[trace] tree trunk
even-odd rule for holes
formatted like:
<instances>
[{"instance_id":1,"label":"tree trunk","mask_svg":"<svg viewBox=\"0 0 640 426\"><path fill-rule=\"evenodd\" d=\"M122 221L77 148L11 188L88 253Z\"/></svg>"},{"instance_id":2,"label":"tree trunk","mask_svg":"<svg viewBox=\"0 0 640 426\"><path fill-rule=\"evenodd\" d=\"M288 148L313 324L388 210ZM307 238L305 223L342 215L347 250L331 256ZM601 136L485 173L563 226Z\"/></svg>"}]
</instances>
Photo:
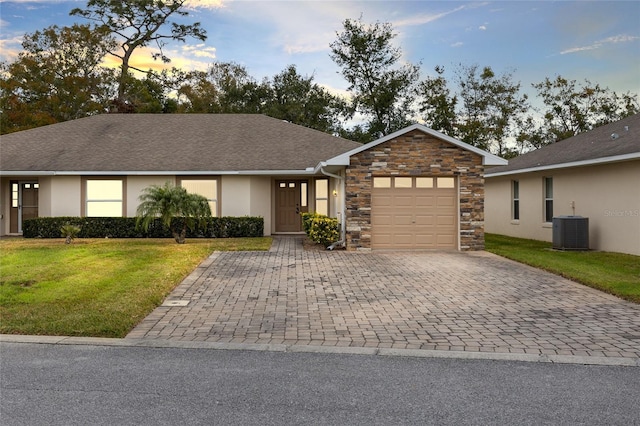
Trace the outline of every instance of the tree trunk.
<instances>
[{"instance_id":1,"label":"tree trunk","mask_svg":"<svg viewBox=\"0 0 640 426\"><path fill-rule=\"evenodd\" d=\"M135 112L135 108L127 102L126 90L127 82L129 78L129 61L134 48L130 46L127 47L123 46L125 52L122 58L122 64L120 68L120 74L118 78L118 93L114 103L118 113L131 113Z\"/></svg>"},{"instance_id":2,"label":"tree trunk","mask_svg":"<svg viewBox=\"0 0 640 426\"><path fill-rule=\"evenodd\" d=\"M186 240L186 235L187 229L186 225L178 232L177 230L173 230L172 233L175 240L178 244L184 244Z\"/></svg>"}]
</instances>

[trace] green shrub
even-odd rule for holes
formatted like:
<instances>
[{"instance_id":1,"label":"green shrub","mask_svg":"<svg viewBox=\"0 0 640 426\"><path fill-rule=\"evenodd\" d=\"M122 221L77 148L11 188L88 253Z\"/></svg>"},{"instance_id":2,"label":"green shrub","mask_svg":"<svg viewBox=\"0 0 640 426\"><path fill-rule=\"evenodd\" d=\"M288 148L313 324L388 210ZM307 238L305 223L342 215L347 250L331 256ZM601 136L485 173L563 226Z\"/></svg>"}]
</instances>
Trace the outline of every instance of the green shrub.
<instances>
[{"instance_id":1,"label":"green shrub","mask_svg":"<svg viewBox=\"0 0 640 426\"><path fill-rule=\"evenodd\" d=\"M153 221L147 230L136 229L136 217L120 218L93 217L89 218L71 217L42 217L25 220L23 224L23 237L28 238L63 238L61 228L67 224L81 228L76 237L80 238L172 238L172 232L158 219ZM188 232L187 237L192 238L202 237L211 238L260 237L264 236L264 219L260 217L212 217L206 219L206 226L194 228ZM181 221L181 218L175 218L174 221Z\"/></svg>"},{"instance_id":2,"label":"green shrub","mask_svg":"<svg viewBox=\"0 0 640 426\"><path fill-rule=\"evenodd\" d=\"M303 228L305 232L312 241L323 245L327 247L340 239L340 225L337 219L314 213L302 213L302 218Z\"/></svg>"},{"instance_id":3,"label":"green shrub","mask_svg":"<svg viewBox=\"0 0 640 426\"><path fill-rule=\"evenodd\" d=\"M303 227L304 232L308 235L311 228L313 219L317 216L319 216L318 214L314 213L302 213L299 215L301 215Z\"/></svg>"}]
</instances>

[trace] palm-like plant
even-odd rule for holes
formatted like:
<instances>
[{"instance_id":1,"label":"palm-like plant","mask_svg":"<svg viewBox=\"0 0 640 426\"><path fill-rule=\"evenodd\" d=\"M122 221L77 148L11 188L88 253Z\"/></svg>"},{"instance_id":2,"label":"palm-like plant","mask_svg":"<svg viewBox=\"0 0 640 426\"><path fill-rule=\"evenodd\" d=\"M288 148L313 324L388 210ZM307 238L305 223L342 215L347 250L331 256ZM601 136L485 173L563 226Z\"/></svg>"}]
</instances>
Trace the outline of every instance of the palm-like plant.
<instances>
[{"instance_id":1,"label":"palm-like plant","mask_svg":"<svg viewBox=\"0 0 640 426\"><path fill-rule=\"evenodd\" d=\"M81 228L77 226L68 223L64 225L60 228L61 234L65 239L65 244L70 244L77 237L81 230Z\"/></svg>"},{"instance_id":2,"label":"palm-like plant","mask_svg":"<svg viewBox=\"0 0 640 426\"><path fill-rule=\"evenodd\" d=\"M197 225L204 227L207 223L206 219L212 215L207 198L197 194L190 194L183 187L173 186L170 182L166 182L164 186L153 185L144 189L139 198L140 204L137 209L137 215L136 226L147 230L151 224L156 218L160 218L161 222L171 230L173 236L177 243L181 244L185 242L187 228L192 229ZM181 219L176 222L175 218Z\"/></svg>"}]
</instances>

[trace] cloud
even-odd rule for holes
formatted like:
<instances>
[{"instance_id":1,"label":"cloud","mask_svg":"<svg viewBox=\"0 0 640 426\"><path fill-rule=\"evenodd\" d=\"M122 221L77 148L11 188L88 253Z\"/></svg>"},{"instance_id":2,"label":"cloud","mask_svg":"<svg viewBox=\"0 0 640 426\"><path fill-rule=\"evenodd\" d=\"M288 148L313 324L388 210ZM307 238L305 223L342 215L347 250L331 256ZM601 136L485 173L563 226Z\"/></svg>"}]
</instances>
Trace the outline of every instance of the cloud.
<instances>
[{"instance_id":1,"label":"cloud","mask_svg":"<svg viewBox=\"0 0 640 426\"><path fill-rule=\"evenodd\" d=\"M449 46L452 47L459 47L463 46L464 43L459 41L454 43L453 43Z\"/></svg>"},{"instance_id":2,"label":"cloud","mask_svg":"<svg viewBox=\"0 0 640 426\"><path fill-rule=\"evenodd\" d=\"M5 39L0 39L0 60L10 62L14 61L18 56L19 53L23 51L22 46L23 37L20 35Z\"/></svg>"},{"instance_id":3,"label":"cloud","mask_svg":"<svg viewBox=\"0 0 640 426\"><path fill-rule=\"evenodd\" d=\"M372 7L367 10L367 16L363 15L362 5L357 2L338 2L294 1L284 2L275 7L269 2L262 4L258 2L239 2L235 1L234 6L240 3L251 4L250 14L258 13L261 20L269 20L277 30L268 38L276 44L281 44L283 51L289 55L296 54L314 53L327 51L331 42L335 41L337 32L341 31L344 19L354 19L362 15L364 22L389 21L395 30L400 30L404 27L420 26L436 21L452 14L468 8L468 6L459 6L441 13L421 13L390 20L387 15L388 11L372 2Z\"/></svg>"},{"instance_id":4,"label":"cloud","mask_svg":"<svg viewBox=\"0 0 640 426\"><path fill-rule=\"evenodd\" d=\"M150 69L157 72L175 67L186 71L195 70L205 71L209 66L211 61L206 62L189 57L190 52L195 52L195 46L190 47L194 49L185 49L186 45L181 50L165 49L164 53L171 59L171 63L164 63L160 60L153 60L152 55L159 50L147 47L143 47L136 49L130 60L130 65L134 67L145 71ZM118 68L122 63L120 59L108 54L103 61L103 65L110 68ZM195 57L211 57L209 56L194 54ZM210 49L216 50L213 48L207 48L206 52L210 56Z\"/></svg>"},{"instance_id":5,"label":"cloud","mask_svg":"<svg viewBox=\"0 0 640 426\"><path fill-rule=\"evenodd\" d=\"M606 45L630 42L640 40L640 36L621 35L617 35L600 40L593 43L589 45L583 46L574 47L561 51L560 55L570 54L585 51L596 50Z\"/></svg>"},{"instance_id":6,"label":"cloud","mask_svg":"<svg viewBox=\"0 0 640 426\"><path fill-rule=\"evenodd\" d=\"M204 43L201 43L196 45L189 45L183 46L181 50L186 54L201 58L205 58L216 59L216 47L206 47Z\"/></svg>"},{"instance_id":7,"label":"cloud","mask_svg":"<svg viewBox=\"0 0 640 426\"><path fill-rule=\"evenodd\" d=\"M437 14L419 14L415 16L410 17L393 21L392 24L394 27L400 27L422 25L438 20L447 16L451 14L462 10L466 8L465 6L460 6L454 9Z\"/></svg>"},{"instance_id":8,"label":"cloud","mask_svg":"<svg viewBox=\"0 0 640 426\"><path fill-rule=\"evenodd\" d=\"M195 8L214 9L224 7L225 3L229 3L229 0L186 0L185 7L190 8L197 9ZM15 3L58 3L67 2L70 0L0 0L0 4L8 2ZM72 0L70 1L81 2L81 0Z\"/></svg>"},{"instance_id":9,"label":"cloud","mask_svg":"<svg viewBox=\"0 0 640 426\"><path fill-rule=\"evenodd\" d=\"M191 9L196 9L200 8L205 9L217 9L225 7L225 3L228 3L228 0L186 0L184 7Z\"/></svg>"},{"instance_id":10,"label":"cloud","mask_svg":"<svg viewBox=\"0 0 640 426\"><path fill-rule=\"evenodd\" d=\"M487 26L485 25L481 25L477 28L482 31L486 31L487 30Z\"/></svg>"},{"instance_id":11,"label":"cloud","mask_svg":"<svg viewBox=\"0 0 640 426\"><path fill-rule=\"evenodd\" d=\"M328 50L330 44L335 38L336 31L340 30L342 21L347 18L360 16L361 12L356 3L350 2L289 1L277 2L264 2L234 1L228 10L230 15L242 20L262 33L264 40L288 55L322 52Z\"/></svg>"}]
</instances>

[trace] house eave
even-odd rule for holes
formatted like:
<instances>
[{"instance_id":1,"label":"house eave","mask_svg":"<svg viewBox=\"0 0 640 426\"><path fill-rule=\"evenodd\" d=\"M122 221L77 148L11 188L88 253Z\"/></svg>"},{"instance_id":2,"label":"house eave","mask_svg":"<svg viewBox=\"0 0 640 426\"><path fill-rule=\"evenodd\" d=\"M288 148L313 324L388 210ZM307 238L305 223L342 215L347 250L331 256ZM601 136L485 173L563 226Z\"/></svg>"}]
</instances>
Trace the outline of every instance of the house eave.
<instances>
[{"instance_id":1,"label":"house eave","mask_svg":"<svg viewBox=\"0 0 640 426\"><path fill-rule=\"evenodd\" d=\"M536 172L566 168L581 167L593 165L599 165L618 162L640 159L640 152L636 153L626 154L615 156L571 162L537 166L501 172L496 172L492 173L490 170L485 172L485 177L488 178L512 175L527 173Z\"/></svg>"},{"instance_id":2,"label":"house eave","mask_svg":"<svg viewBox=\"0 0 640 426\"><path fill-rule=\"evenodd\" d=\"M24 176L127 176L172 176L176 175L185 176L208 175L236 175L267 176L276 175L278 176L309 175L319 174L313 166L303 170L212 170L190 171L181 171L177 170L171 171L116 171L112 170L96 171L78 171L74 170L66 171L3 171L1 176L15 176L19 177Z\"/></svg>"},{"instance_id":3,"label":"house eave","mask_svg":"<svg viewBox=\"0 0 640 426\"><path fill-rule=\"evenodd\" d=\"M37 176L52 176L57 173L53 171L7 171L5 170L0 173L0 177L7 177L12 176L10 177Z\"/></svg>"}]
</instances>

